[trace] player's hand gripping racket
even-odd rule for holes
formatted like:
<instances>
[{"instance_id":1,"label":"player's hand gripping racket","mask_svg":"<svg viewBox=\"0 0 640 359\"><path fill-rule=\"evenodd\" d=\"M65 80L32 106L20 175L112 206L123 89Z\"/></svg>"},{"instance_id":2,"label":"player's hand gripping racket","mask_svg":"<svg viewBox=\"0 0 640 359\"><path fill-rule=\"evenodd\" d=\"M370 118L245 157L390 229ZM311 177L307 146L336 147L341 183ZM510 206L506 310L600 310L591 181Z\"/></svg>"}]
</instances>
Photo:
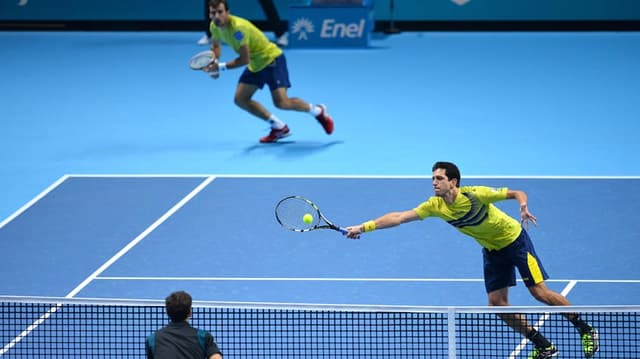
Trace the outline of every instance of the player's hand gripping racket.
<instances>
[{"instance_id":1,"label":"player's hand gripping racket","mask_svg":"<svg viewBox=\"0 0 640 359\"><path fill-rule=\"evenodd\" d=\"M194 70L202 70L210 64L216 60L214 54L211 50L205 50L193 56L189 61L189 67ZM209 75L213 77L219 75L219 71L209 71Z\"/></svg>"},{"instance_id":2,"label":"player's hand gripping racket","mask_svg":"<svg viewBox=\"0 0 640 359\"><path fill-rule=\"evenodd\" d=\"M300 196L290 196L284 198L277 203L275 210L276 220L286 229L298 232L306 232L318 229L330 229L338 231L344 234L349 233L346 229L335 225L324 216L316 204L305 198ZM312 217L305 222L304 217L308 214Z\"/></svg>"}]
</instances>

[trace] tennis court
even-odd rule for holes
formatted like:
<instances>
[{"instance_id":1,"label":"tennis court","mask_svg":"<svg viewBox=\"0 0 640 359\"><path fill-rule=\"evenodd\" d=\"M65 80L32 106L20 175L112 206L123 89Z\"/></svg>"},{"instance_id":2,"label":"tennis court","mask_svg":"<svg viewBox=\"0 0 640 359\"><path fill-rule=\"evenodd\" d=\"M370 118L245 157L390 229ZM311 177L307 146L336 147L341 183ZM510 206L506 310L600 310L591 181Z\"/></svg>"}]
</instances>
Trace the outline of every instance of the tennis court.
<instances>
[{"instance_id":1,"label":"tennis court","mask_svg":"<svg viewBox=\"0 0 640 359\"><path fill-rule=\"evenodd\" d=\"M285 231L274 220L273 207L282 196L299 193L316 201L328 217L340 225L352 225L390 211L411 208L431 194L430 167L435 160L450 160L460 164L464 183L524 189L540 225L530 233L551 279L548 286L565 294L576 305L638 305L640 297L640 272L638 268L640 224L633 220L640 194L638 125L640 36L636 33L415 33L376 38L369 50L287 50L293 84L290 94L327 104L336 121L336 132L328 138L316 123L303 114L281 113L295 134L285 142L264 146L256 142L268 129L232 105L232 92L238 73L213 81L186 68L198 34L152 33L0 33L0 42L8 50L0 70L4 120L1 182L4 199L0 205L0 252L7 254L0 263L1 295L82 298L158 300L177 288L189 291L198 301L399 306L477 306L486 304L478 244L436 219L369 234L354 242L328 230L302 234ZM510 292L513 305L537 305L521 283ZM374 59L409 59L408 65L384 70ZM165 55L152 65L135 62L151 50ZM36 70L41 52L48 53L48 69ZM505 202L500 207L516 216L515 203ZM270 105L267 93L258 98Z\"/></svg>"},{"instance_id":2,"label":"tennis court","mask_svg":"<svg viewBox=\"0 0 640 359\"><path fill-rule=\"evenodd\" d=\"M482 280L480 248L475 242L435 219L363 236L360 240L347 240L334 231L319 231L302 234L283 230L274 219L273 209L278 200L289 194L302 194L317 201L329 217L346 224L354 224L392 210L411 208L430 195L430 178L375 177L187 176L71 176L65 178L32 206L1 229L8 252L15 254L2 264L4 274L32 260L38 252L38 263L27 266L5 281L6 294L71 297L159 299L164 297L170 288L186 287L197 299L211 301L401 305L483 305L486 301ZM640 286L634 262L628 259L640 254L634 235L640 231L637 223L627 223L614 211L603 212L591 202L610 208L628 193L630 207L640 199L640 180L622 179L482 179L467 180L491 186L503 185L524 189L531 194L531 206L537 209L541 227L530 230L539 252L553 277L550 286L560 292L573 282L570 296L576 305L633 304L640 294ZM513 292L515 304L535 304L522 285ZM555 199L557 191L569 193L578 189L592 195ZM610 251L612 229L624 227L629 234L618 232L615 251ZM515 201L503 207L515 216L517 210ZM348 193L359 193L347 202ZM596 221L582 221L583 217L600 219ZM270 189L256 192L255 188Z\"/></svg>"}]
</instances>

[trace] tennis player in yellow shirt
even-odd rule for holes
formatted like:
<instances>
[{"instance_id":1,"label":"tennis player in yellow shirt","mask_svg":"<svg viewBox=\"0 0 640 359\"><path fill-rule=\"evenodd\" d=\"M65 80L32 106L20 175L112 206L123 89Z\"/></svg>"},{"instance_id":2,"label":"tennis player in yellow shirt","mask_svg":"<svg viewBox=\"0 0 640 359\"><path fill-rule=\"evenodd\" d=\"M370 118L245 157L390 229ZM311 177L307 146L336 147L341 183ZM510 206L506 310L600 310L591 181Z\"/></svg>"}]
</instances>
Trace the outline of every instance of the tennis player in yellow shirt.
<instances>
[{"instance_id":1,"label":"tennis player in yellow shirt","mask_svg":"<svg viewBox=\"0 0 640 359\"><path fill-rule=\"evenodd\" d=\"M256 91L263 88L266 83L269 87L274 105L279 109L306 112L316 118L327 134L332 134L334 127L334 122L328 113L325 105L315 105L298 98L289 98L286 91L291 85L285 55L279 47L268 40L264 33L247 20L230 14L229 6L226 0L209 0L209 8L211 39L211 47L216 59L220 59L221 46L223 42L233 49L238 55L235 59L224 62L215 61L202 70L215 74L212 77L217 77L223 71L236 68L245 67L238 83L234 97L235 104L257 117L269 123L271 127L270 134L259 139L261 143L267 143L274 142L291 134L288 126L261 104L252 98Z\"/></svg>"},{"instance_id":2,"label":"tennis player in yellow shirt","mask_svg":"<svg viewBox=\"0 0 640 359\"><path fill-rule=\"evenodd\" d=\"M533 297L539 301L549 305L567 306L571 303L562 295L549 289L544 282L548 277L533 246L526 229L530 223L537 224L537 218L529 212L526 192L505 188L493 188L482 186L470 186L460 187L460 172L455 164L448 162L436 162L432 168L432 182L435 195L413 209L397 212L391 212L362 224L348 227L347 238L358 239L362 233L397 226L401 224L431 217L438 217L446 221L461 232L472 237L483 247L484 279L490 306L509 306L508 288L516 285L515 268L519 270L521 277ZM558 349L527 322L525 318L518 314L500 314L501 319L509 326L529 339L535 347L528 358L539 359L550 358L558 355ZM566 317L577 329L581 337L584 356L590 359L599 349L599 341L598 332L574 313L565 313ZM492 203L507 199L516 199L520 206L520 221L510 217Z\"/></svg>"}]
</instances>

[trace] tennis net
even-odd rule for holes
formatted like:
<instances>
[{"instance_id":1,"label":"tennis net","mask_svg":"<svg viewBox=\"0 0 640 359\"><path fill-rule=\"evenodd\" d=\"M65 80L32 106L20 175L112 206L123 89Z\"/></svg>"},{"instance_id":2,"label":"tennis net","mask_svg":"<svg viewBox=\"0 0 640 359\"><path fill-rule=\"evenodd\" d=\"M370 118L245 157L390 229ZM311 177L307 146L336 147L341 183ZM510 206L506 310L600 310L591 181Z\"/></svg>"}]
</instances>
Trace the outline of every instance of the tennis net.
<instances>
[{"instance_id":1,"label":"tennis net","mask_svg":"<svg viewBox=\"0 0 640 359\"><path fill-rule=\"evenodd\" d=\"M580 336L575 328L561 313L576 313L600 332L600 349L595 358L640 358L639 306L505 307L439 307L323 305L193 302L192 326L212 332L226 358L369 358L378 357L409 358L526 358L533 346L500 319L500 315L519 313L558 347L562 358L584 358ZM139 301L26 297L0 297L0 357L13 358L145 358L144 341L148 335L168 323L163 301Z\"/></svg>"}]
</instances>

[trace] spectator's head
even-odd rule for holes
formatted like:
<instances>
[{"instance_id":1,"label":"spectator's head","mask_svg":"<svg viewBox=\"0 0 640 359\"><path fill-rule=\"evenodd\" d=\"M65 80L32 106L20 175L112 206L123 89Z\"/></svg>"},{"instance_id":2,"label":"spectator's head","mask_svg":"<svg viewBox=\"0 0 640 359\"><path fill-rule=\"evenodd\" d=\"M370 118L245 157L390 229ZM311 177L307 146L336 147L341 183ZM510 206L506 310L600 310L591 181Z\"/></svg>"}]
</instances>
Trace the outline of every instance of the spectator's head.
<instances>
[{"instance_id":1,"label":"spectator's head","mask_svg":"<svg viewBox=\"0 0 640 359\"><path fill-rule=\"evenodd\" d=\"M192 310L192 298L187 292L183 291L177 291L172 293L165 299L166 311L172 322L181 322L187 320L191 316Z\"/></svg>"}]
</instances>

